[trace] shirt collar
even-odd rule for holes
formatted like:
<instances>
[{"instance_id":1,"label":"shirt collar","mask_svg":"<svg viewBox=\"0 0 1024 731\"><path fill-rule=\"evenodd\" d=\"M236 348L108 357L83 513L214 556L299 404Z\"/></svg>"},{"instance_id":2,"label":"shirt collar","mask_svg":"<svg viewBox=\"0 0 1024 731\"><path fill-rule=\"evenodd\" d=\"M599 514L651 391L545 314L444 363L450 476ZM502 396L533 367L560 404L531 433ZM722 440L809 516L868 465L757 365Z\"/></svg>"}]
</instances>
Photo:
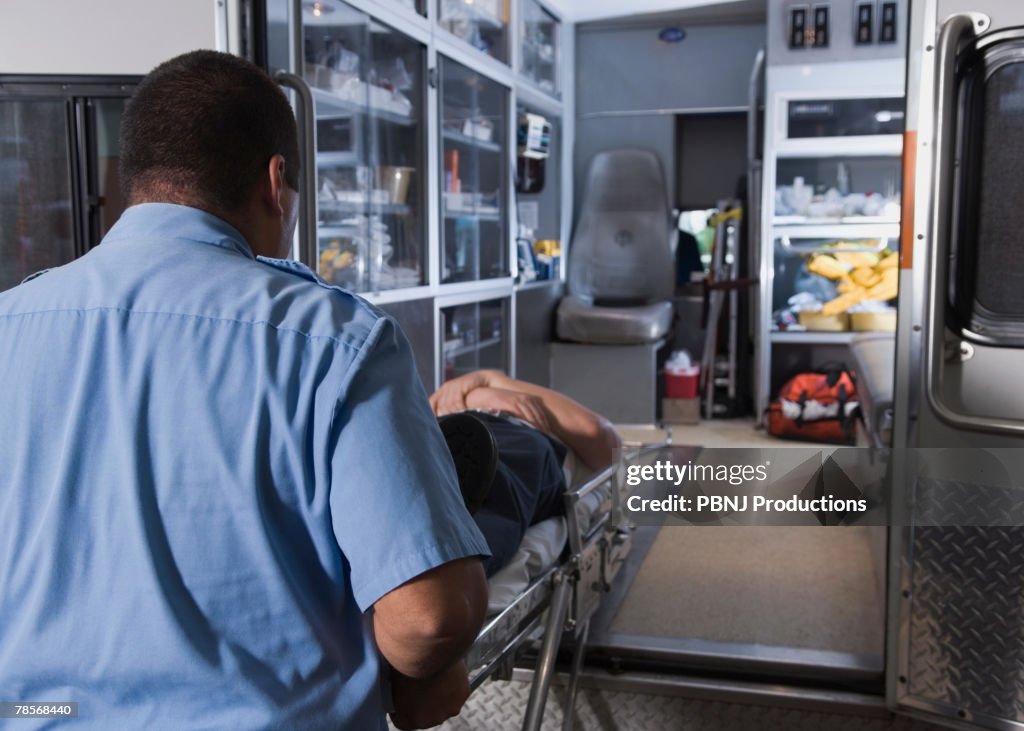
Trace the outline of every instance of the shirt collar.
<instances>
[{"instance_id":1,"label":"shirt collar","mask_svg":"<svg viewBox=\"0 0 1024 731\"><path fill-rule=\"evenodd\" d=\"M148 237L185 240L211 245L234 251L254 260L255 256L243 235L234 227L223 219L202 210L188 206L165 203L143 203L128 207L104 238L104 243L115 240Z\"/></svg>"}]
</instances>

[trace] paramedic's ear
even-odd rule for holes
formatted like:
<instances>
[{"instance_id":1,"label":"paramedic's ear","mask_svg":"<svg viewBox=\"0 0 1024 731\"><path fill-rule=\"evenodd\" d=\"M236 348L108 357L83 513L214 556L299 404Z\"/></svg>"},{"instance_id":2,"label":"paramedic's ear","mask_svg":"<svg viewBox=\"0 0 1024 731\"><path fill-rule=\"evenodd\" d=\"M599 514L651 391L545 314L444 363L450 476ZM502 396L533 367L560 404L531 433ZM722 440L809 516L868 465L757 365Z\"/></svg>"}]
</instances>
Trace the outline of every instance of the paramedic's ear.
<instances>
[{"instance_id":1,"label":"paramedic's ear","mask_svg":"<svg viewBox=\"0 0 1024 731\"><path fill-rule=\"evenodd\" d=\"M285 177L286 161L282 154L274 154L268 163L267 171L266 202L270 207L270 212L275 223L275 250L267 255L279 258L286 257L291 246L297 221L298 207L298 194L289 185Z\"/></svg>"},{"instance_id":2,"label":"paramedic's ear","mask_svg":"<svg viewBox=\"0 0 1024 731\"><path fill-rule=\"evenodd\" d=\"M264 190L265 199L275 216L285 217L286 209L282 197L288 186L285 180L285 160L281 154L275 154L270 159L267 165L266 176L267 185Z\"/></svg>"}]
</instances>

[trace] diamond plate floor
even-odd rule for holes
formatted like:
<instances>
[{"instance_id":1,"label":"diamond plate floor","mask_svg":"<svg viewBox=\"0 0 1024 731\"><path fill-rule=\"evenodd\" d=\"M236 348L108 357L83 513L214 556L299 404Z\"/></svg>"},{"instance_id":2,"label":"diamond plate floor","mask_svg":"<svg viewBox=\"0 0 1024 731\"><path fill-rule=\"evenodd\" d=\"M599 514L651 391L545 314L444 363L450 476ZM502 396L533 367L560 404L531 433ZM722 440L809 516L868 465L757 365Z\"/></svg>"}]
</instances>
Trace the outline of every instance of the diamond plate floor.
<instances>
[{"instance_id":1,"label":"diamond plate floor","mask_svg":"<svg viewBox=\"0 0 1024 731\"><path fill-rule=\"evenodd\" d=\"M575 728L581 731L912 731L941 731L940 727L902 717L883 719L806 711L783 708L614 691L582 689L577 698L577 720ZM486 683L475 692L459 717L437 727L443 731L515 731L520 728L529 693L529 685L518 681ZM564 687L554 686L549 696L542 731L560 731L562 721L561 704L564 700Z\"/></svg>"}]
</instances>

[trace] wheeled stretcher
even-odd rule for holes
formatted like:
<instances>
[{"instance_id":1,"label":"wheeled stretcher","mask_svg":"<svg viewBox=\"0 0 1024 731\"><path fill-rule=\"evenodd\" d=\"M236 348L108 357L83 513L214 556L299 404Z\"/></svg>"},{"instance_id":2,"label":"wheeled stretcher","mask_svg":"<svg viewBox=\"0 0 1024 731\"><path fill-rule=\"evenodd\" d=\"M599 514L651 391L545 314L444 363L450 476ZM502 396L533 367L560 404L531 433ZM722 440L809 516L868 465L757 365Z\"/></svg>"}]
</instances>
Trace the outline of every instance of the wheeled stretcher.
<instances>
[{"instance_id":1,"label":"wheeled stretcher","mask_svg":"<svg viewBox=\"0 0 1024 731\"><path fill-rule=\"evenodd\" d=\"M529 528L513 561L489 580L490 600L489 617L466 658L473 691L491 677L509 678L517 651L541 633L541 644L522 729L539 730L547 696L553 679L556 656L563 643L575 647L565 710L566 728L571 728L574 703L590 621L631 549L631 533L622 516L620 491L625 467L619 462L567 490L565 497L565 516L549 519Z\"/></svg>"}]
</instances>

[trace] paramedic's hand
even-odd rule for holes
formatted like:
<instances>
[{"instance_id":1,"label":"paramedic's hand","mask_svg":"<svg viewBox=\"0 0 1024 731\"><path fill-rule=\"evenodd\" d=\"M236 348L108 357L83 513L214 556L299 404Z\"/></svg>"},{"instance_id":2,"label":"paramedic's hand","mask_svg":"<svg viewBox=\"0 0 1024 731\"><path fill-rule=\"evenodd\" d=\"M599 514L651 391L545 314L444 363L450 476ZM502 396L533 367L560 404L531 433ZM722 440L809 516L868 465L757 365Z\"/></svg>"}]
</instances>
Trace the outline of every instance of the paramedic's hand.
<instances>
[{"instance_id":1,"label":"paramedic's hand","mask_svg":"<svg viewBox=\"0 0 1024 731\"><path fill-rule=\"evenodd\" d=\"M468 671L464 661L460 660L435 676L423 679L410 678L392 670L391 684L394 709L390 715L393 725L402 731L431 728L458 714L469 695Z\"/></svg>"},{"instance_id":2,"label":"paramedic's hand","mask_svg":"<svg viewBox=\"0 0 1024 731\"><path fill-rule=\"evenodd\" d=\"M467 409L467 396L475 389L489 386L489 373L485 371L475 371L446 382L429 397L430 404L436 416L440 416L463 411Z\"/></svg>"},{"instance_id":3,"label":"paramedic's hand","mask_svg":"<svg viewBox=\"0 0 1024 731\"><path fill-rule=\"evenodd\" d=\"M548 434L554 434L550 416L543 399L535 395L506 389L489 387L481 387L473 390L466 396L466 402L469 408L480 409L493 409L511 414L524 420Z\"/></svg>"}]
</instances>

